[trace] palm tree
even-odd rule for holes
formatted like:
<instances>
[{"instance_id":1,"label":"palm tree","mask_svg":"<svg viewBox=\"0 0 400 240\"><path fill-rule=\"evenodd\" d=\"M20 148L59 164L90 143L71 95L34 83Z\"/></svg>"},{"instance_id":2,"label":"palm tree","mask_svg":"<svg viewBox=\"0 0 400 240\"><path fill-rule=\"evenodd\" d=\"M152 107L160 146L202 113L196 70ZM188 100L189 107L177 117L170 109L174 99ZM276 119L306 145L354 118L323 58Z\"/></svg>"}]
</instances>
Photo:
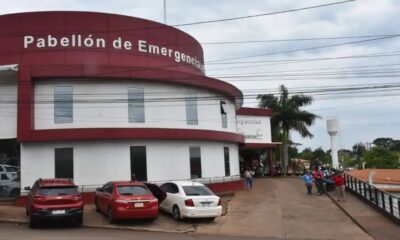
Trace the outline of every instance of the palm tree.
<instances>
[{"instance_id":1,"label":"palm tree","mask_svg":"<svg viewBox=\"0 0 400 240\"><path fill-rule=\"evenodd\" d=\"M283 172L287 174L288 162L288 145L290 142L290 130L295 130L303 137L308 137L312 138L313 134L307 128L312 125L318 116L312 113L300 109L300 108L311 104L313 100L312 96L300 95L289 95L288 89L283 84L279 88L279 97L277 97L272 94L262 94L257 96L257 100L259 100L259 108L268 108L272 109L273 113L271 120L272 132L272 137L274 141L281 141L283 150Z\"/></svg>"}]
</instances>

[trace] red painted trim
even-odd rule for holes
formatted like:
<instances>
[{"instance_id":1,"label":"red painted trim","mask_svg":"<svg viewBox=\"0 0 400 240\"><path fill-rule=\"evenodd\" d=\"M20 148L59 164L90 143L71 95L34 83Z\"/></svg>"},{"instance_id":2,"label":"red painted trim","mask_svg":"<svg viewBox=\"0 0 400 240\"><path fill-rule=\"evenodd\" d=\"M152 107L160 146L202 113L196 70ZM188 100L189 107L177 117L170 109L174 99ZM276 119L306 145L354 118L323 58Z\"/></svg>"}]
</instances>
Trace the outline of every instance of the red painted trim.
<instances>
[{"instance_id":1,"label":"red painted trim","mask_svg":"<svg viewBox=\"0 0 400 240\"><path fill-rule=\"evenodd\" d=\"M276 148L280 145L277 143L247 143L245 144L241 146L240 145L240 150L245 149L255 149L272 148Z\"/></svg>"},{"instance_id":2,"label":"red painted trim","mask_svg":"<svg viewBox=\"0 0 400 240\"><path fill-rule=\"evenodd\" d=\"M239 191L245 189L245 184L244 180L240 180L238 181L226 182L220 183L206 184L214 193L218 195L221 194Z\"/></svg>"},{"instance_id":3,"label":"red painted trim","mask_svg":"<svg viewBox=\"0 0 400 240\"><path fill-rule=\"evenodd\" d=\"M267 116L271 117L273 113L272 110L272 109L254 108L245 108L243 107L238 110L237 109L237 114L240 115L258 116Z\"/></svg>"},{"instance_id":4,"label":"red painted trim","mask_svg":"<svg viewBox=\"0 0 400 240\"><path fill-rule=\"evenodd\" d=\"M243 135L234 133L217 131L190 129L178 129L156 128L86 128L84 129L63 129L41 130L31 130L26 135L19 136L18 141L23 142L63 141L95 140L128 139L140 139L163 140L196 140L219 141L240 143L245 141Z\"/></svg>"}]
</instances>

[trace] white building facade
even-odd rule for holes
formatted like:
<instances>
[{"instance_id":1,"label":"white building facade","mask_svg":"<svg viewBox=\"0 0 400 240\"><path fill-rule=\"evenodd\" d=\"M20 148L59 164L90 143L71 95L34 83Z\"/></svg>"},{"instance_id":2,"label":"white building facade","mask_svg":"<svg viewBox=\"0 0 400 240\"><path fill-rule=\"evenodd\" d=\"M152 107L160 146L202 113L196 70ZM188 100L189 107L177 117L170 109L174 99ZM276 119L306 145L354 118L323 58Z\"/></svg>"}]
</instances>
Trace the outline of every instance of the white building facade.
<instances>
[{"instance_id":1,"label":"white building facade","mask_svg":"<svg viewBox=\"0 0 400 240\"><path fill-rule=\"evenodd\" d=\"M37 178L73 178L77 185L96 186L112 180L124 180L133 179L155 182L192 179L210 184L219 183L227 185L240 184L240 172L239 149L255 140L244 136L255 134L256 143L271 143L269 116L271 112L261 114L257 112L254 117L263 123L257 129L243 130L237 114L241 108L243 96L239 89L223 81L207 77L204 73L202 48L197 41L185 33L165 25L137 18L101 13L73 12L40 12L15 14L0 16L0 28L6 37L1 36L0 51L9 52L0 56L0 139L14 139L19 144L20 174L21 187L30 186ZM248 118L252 113L246 112Z\"/></svg>"}]
</instances>

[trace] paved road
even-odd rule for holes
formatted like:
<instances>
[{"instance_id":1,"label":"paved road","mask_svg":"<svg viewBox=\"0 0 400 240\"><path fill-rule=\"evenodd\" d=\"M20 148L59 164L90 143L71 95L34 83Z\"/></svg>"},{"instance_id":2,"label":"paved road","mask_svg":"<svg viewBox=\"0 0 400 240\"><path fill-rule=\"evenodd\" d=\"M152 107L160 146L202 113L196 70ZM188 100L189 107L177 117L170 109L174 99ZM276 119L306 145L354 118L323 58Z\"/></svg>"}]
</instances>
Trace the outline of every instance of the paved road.
<instances>
[{"instance_id":1,"label":"paved road","mask_svg":"<svg viewBox=\"0 0 400 240\"><path fill-rule=\"evenodd\" d=\"M28 228L26 224L20 225L5 223L0 223L0 240L23 240L27 239L32 240L151 240L195 240L244 240L242 239L251 240L257 240L261 239L270 240L283 240L280 238L272 238L236 237L222 236L200 235L179 234L163 233L145 232L126 230L100 229L92 228L61 228L56 226L33 230Z\"/></svg>"}]
</instances>

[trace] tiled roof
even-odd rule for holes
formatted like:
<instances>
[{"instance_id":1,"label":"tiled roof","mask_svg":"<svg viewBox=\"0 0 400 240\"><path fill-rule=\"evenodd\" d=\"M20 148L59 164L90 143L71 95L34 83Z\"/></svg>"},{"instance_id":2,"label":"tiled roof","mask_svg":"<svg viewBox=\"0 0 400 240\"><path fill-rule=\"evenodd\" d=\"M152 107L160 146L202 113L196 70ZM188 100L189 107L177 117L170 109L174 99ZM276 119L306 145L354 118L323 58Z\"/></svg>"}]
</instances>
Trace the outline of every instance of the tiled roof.
<instances>
[{"instance_id":1,"label":"tiled roof","mask_svg":"<svg viewBox=\"0 0 400 240\"><path fill-rule=\"evenodd\" d=\"M372 179L374 184L388 184L399 185L400 183L400 169L365 169L363 170L355 170L348 172L348 174L361 180L368 182L368 179L370 172L375 171L375 174L374 174Z\"/></svg>"}]
</instances>

